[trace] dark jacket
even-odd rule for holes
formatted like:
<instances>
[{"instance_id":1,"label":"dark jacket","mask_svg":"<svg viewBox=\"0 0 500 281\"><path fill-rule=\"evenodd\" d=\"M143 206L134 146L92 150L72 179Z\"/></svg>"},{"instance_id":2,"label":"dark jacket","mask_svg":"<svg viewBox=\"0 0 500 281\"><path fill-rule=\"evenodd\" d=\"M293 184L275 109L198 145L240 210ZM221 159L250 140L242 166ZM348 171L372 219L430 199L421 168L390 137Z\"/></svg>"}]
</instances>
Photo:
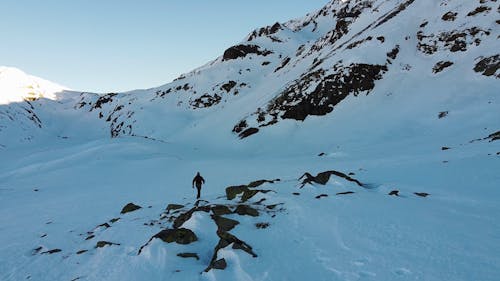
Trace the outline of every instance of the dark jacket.
<instances>
[{"instance_id":1,"label":"dark jacket","mask_svg":"<svg viewBox=\"0 0 500 281\"><path fill-rule=\"evenodd\" d=\"M206 183L205 182L204 178L198 173L196 173L198 174L194 177L192 183L194 187L195 184L197 188L201 188L202 184Z\"/></svg>"}]
</instances>

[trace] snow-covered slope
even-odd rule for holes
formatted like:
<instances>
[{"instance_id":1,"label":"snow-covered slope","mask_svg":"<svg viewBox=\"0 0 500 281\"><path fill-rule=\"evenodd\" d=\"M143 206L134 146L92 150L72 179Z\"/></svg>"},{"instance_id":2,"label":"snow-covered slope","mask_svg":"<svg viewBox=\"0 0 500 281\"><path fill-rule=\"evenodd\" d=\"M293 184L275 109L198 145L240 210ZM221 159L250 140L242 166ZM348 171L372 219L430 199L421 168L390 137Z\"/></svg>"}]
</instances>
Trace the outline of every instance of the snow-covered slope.
<instances>
[{"instance_id":1,"label":"snow-covered slope","mask_svg":"<svg viewBox=\"0 0 500 281\"><path fill-rule=\"evenodd\" d=\"M14 102L21 102L25 100L32 101L41 98L56 99L56 94L68 89L66 87L58 85L52 82L36 77L27 74L17 68L0 66L0 104L6 104Z\"/></svg>"},{"instance_id":2,"label":"snow-covered slope","mask_svg":"<svg viewBox=\"0 0 500 281\"><path fill-rule=\"evenodd\" d=\"M498 1L333 0L321 9L302 18L257 29L209 63L159 88L104 94L64 91L54 98L12 102L0 106L0 159L0 193L0 280L305 280L496 280L500 272L500 234L498 195L500 159L499 6ZM195 201L190 181L198 170L206 179L201 201ZM130 201L143 207L135 212L120 214L120 210Z\"/></svg>"}]
</instances>

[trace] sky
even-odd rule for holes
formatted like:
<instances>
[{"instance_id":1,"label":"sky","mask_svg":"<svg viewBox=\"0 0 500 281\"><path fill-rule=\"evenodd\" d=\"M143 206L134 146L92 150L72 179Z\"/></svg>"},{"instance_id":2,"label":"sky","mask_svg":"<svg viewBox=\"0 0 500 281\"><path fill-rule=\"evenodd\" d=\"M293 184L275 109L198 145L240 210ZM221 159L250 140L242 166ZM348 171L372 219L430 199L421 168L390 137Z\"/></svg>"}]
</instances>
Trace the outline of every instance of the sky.
<instances>
[{"instance_id":1,"label":"sky","mask_svg":"<svg viewBox=\"0 0 500 281\"><path fill-rule=\"evenodd\" d=\"M240 42L254 29L303 16L322 7L329 0L255 0L251 1L219 0L205 1L197 0L146 0L142 1L122 0L70 0L0 0L0 65L18 68L29 74L40 77L76 90L103 93L155 87L168 83L179 76L220 56L227 48Z\"/></svg>"}]
</instances>

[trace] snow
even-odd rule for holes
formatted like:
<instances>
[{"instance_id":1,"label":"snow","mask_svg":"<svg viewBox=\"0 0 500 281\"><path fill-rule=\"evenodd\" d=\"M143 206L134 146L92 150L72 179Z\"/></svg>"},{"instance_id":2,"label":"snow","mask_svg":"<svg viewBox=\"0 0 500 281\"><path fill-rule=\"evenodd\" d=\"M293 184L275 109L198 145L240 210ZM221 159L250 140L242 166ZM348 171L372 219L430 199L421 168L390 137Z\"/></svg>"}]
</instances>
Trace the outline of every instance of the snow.
<instances>
[{"instance_id":1,"label":"snow","mask_svg":"<svg viewBox=\"0 0 500 281\"><path fill-rule=\"evenodd\" d=\"M106 96L69 91L37 81L44 98L25 102L26 92L17 86L0 89L0 194L0 280L443 280L497 280L500 273L500 207L496 199L500 196L500 142L486 138L500 129L499 79L478 74L472 69L478 57L495 55L498 51L498 28L494 21L495 11L474 17L465 16L477 3L416 1L399 15L377 28L357 33L403 1L378 1L351 24L349 32L333 44L326 44L323 36L335 26L337 18L319 12L284 24L288 28L272 35L284 40L275 43L268 38L256 38L254 43L275 53L264 57L253 54L223 63L220 58L188 74L184 78L157 88L120 93L98 107L96 102ZM242 118L257 126L253 112L262 108L309 70L315 58L324 59L320 66L329 74L341 59L344 66L353 63L387 64L388 70L368 94L350 95L325 116L309 116L303 121L279 119L277 124L260 128L259 133L241 140L230 131ZM260 210L260 216L223 215L240 222L230 233L252 246L257 258L230 246L220 249L216 257L226 259L227 269L204 271L209 265L219 238L210 212L197 211L181 226L193 230L199 239L188 246L154 239L138 254L139 249L161 230L173 226L164 213L168 204L183 204L185 212L196 205L195 192L190 182L198 170L205 179L200 205L221 204L233 207L242 199L227 200L224 188L263 179L281 179L256 188L273 191L253 197L246 203ZM490 37L481 37L481 45L469 45L467 51L453 53L443 49L430 56L418 51L416 34L423 20L431 21L423 30L428 34L473 26L491 29ZM326 185L308 184L301 188L300 178L306 171L314 175L330 169L349 174L366 185L362 187L333 175ZM0 85L34 85L30 76L16 70L0 68ZM222 101L212 107L193 109L189 102L205 93L222 95ZM229 80L248 84L237 95L222 93L221 86ZM120 131L117 138L110 138L110 130L121 124L133 126L129 134ZM369 36L374 38L354 48L333 50L346 42L351 43ZM454 61L453 65L436 74L431 72L433 67L440 60ZM450 10L461 12L455 23L442 21L441 15ZM119 212L130 201L143 207L125 215ZM401 46L398 56L388 64L386 54L397 45ZM332 1L326 8L355 4L360 1ZM196 252L200 258L179 258L177 253ZM97 241L107 241L120 244L95 249ZM313 18L319 26L313 33L312 24L300 29L301 25ZM315 43L324 43L323 49L307 54ZM275 72L285 57L293 58L284 68ZM305 44L305 53L295 56L300 44ZM55 254L40 254L51 249L62 249ZM268 228L257 228L256 223L269 223ZM162 98L156 93L173 89ZM392 190L399 190L399 196L388 196ZM427 197L416 196L415 192L430 193ZM316 86L316 82L305 90L307 94ZM442 118L437 117L443 110L449 114ZM377 40L378 35L386 37L383 43ZM264 206L279 204L274 210ZM354 194L337 195L349 191Z\"/></svg>"},{"instance_id":2,"label":"snow","mask_svg":"<svg viewBox=\"0 0 500 281\"><path fill-rule=\"evenodd\" d=\"M50 99L56 99L56 93L61 92L64 90L68 90L66 87L58 85L49 81L40 78L25 74L24 72L16 68L3 66L0 66L0 105L9 103L22 101L26 98L38 98L42 97Z\"/></svg>"}]
</instances>

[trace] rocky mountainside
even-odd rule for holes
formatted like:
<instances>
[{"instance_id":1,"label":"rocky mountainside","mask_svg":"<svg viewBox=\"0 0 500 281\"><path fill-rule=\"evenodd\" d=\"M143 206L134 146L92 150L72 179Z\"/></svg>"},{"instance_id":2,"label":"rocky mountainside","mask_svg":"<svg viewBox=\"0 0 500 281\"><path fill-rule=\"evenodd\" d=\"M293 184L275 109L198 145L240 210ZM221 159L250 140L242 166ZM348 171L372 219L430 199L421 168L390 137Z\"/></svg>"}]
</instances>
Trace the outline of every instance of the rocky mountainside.
<instances>
[{"instance_id":1,"label":"rocky mountainside","mask_svg":"<svg viewBox=\"0 0 500 281\"><path fill-rule=\"evenodd\" d=\"M297 19L253 30L243 41L222 51L220 57L162 87L119 93L99 94L66 90L37 84L35 94L6 90L0 79L0 96L9 98L0 108L0 280L335 280L498 280L500 259L499 181L500 137L499 3L495 0L460 1L456 0L333 0L318 11ZM200 200L195 199L191 180L198 170L206 180Z\"/></svg>"},{"instance_id":2,"label":"rocky mountainside","mask_svg":"<svg viewBox=\"0 0 500 281\"><path fill-rule=\"evenodd\" d=\"M359 99L361 104L367 95L408 95L418 93L436 92L432 97L421 97L422 107L439 102L437 96L467 97L477 91L485 95L498 89L499 67L498 21L499 9L497 1L402 1L398 0L384 1L337 1L329 3L320 10L305 17L264 27L253 31L240 43L230 47L217 59L159 88L121 93L98 94L76 92L60 94L57 102L37 100L44 95L34 94L27 98L31 102L6 105L0 108L2 128L16 126L20 123L46 132L43 119L59 119L67 115L74 115L77 121L93 119L100 130L95 135L116 137L125 135L167 139L193 124L190 120L198 120L202 116L217 122L218 134L232 133L241 139L268 129L285 120L292 120L300 126L309 123L310 117L334 114L336 108L347 99ZM150 119L170 120L172 116L187 121L181 124L170 124L164 127L159 123L151 124ZM20 140L37 134L30 131L20 135ZM470 88L467 92L455 92L459 89ZM456 87L457 83L463 83L464 87ZM75 110L78 114L67 113Z\"/></svg>"}]
</instances>

